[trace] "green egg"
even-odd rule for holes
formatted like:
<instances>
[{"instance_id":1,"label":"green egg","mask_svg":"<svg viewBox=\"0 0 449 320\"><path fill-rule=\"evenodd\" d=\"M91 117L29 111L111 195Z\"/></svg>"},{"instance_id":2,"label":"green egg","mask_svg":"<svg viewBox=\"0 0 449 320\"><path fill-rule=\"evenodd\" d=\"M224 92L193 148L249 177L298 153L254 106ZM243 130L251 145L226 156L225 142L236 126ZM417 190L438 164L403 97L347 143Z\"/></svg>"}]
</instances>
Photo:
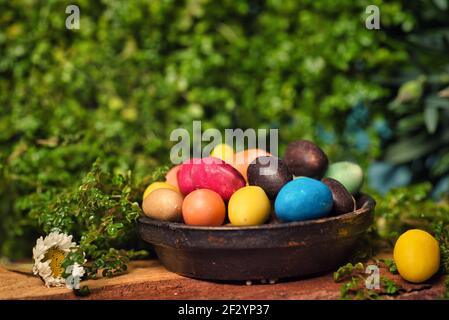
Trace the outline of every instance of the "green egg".
<instances>
[{"instance_id":1,"label":"green egg","mask_svg":"<svg viewBox=\"0 0 449 320\"><path fill-rule=\"evenodd\" d=\"M361 189L363 182L364 178L362 169L359 165L351 162L345 161L337 162L330 165L324 177L332 178L338 181L345 186L345 187L350 193L354 195Z\"/></svg>"}]
</instances>

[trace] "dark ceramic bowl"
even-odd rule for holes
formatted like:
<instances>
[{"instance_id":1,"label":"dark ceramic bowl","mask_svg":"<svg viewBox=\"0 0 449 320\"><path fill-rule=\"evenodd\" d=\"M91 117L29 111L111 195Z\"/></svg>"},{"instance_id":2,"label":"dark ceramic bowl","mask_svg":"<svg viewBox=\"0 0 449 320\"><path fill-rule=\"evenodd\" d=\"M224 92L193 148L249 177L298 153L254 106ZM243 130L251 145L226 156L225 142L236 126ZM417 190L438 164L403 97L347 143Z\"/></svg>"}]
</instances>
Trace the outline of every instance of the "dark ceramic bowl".
<instances>
[{"instance_id":1,"label":"dark ceramic bowl","mask_svg":"<svg viewBox=\"0 0 449 320\"><path fill-rule=\"evenodd\" d=\"M359 195L357 199L357 210L347 214L320 219L298 222L266 224L258 226L244 227L223 226L219 227L199 227L154 220L145 217L139 218L138 231L143 240L152 244L161 262L168 270L188 277L212 280L247 280L276 279L314 275L333 270L343 263L350 256L357 241L372 223L375 201L367 195Z\"/></svg>"}]
</instances>

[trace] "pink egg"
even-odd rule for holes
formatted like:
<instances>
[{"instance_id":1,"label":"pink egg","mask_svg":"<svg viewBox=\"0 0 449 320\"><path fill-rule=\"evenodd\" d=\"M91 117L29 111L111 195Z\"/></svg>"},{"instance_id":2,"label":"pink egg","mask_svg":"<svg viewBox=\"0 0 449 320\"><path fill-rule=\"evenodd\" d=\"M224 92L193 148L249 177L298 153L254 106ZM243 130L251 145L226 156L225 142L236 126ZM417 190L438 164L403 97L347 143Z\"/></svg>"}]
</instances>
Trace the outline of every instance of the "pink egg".
<instances>
[{"instance_id":1,"label":"pink egg","mask_svg":"<svg viewBox=\"0 0 449 320\"><path fill-rule=\"evenodd\" d=\"M225 201L229 200L233 193L246 185L246 182L242 175L233 167L220 159L212 157L190 160L184 163L178 172L178 182L180 189L183 194L187 194L197 189L208 189L214 191L220 195Z\"/></svg>"},{"instance_id":2,"label":"pink egg","mask_svg":"<svg viewBox=\"0 0 449 320\"><path fill-rule=\"evenodd\" d=\"M177 173L177 177L179 189L184 195L186 195L195 190L195 188L191 175L192 167L193 165L192 160L186 160L181 166Z\"/></svg>"}]
</instances>

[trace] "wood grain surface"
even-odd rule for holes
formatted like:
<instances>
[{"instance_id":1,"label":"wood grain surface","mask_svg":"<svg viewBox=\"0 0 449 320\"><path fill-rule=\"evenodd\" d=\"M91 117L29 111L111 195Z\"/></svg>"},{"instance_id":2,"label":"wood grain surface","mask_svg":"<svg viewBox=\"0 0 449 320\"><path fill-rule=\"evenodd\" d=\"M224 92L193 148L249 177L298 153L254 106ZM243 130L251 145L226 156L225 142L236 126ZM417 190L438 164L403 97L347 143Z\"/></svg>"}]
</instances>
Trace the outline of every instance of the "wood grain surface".
<instances>
[{"instance_id":1,"label":"wood grain surface","mask_svg":"<svg viewBox=\"0 0 449 320\"><path fill-rule=\"evenodd\" d=\"M89 280L82 283L88 285L91 290L91 294L83 298L75 296L71 290L64 288L46 288L40 279L34 276L10 271L0 267L0 299L223 299L227 300L248 299L338 299L340 294L340 284L334 282L331 274L323 275L318 277L303 279L285 280L272 284L253 283L252 285L247 285L243 282L235 283L224 283L204 281L186 278L167 271L157 260L133 261L127 273L110 279ZM436 277L429 283L417 285L407 283L398 276L392 276L385 270L381 270L381 274L386 275L398 282L404 287L404 291L395 299L438 299L442 294L444 289L442 277Z\"/></svg>"}]
</instances>

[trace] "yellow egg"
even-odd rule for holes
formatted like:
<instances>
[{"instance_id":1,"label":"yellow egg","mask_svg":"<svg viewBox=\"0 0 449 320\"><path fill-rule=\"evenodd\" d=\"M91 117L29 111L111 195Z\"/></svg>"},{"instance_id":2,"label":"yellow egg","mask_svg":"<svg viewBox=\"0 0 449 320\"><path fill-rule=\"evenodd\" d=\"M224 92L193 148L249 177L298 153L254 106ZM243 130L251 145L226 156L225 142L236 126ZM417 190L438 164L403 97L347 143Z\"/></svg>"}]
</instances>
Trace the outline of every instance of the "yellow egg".
<instances>
[{"instance_id":1,"label":"yellow egg","mask_svg":"<svg viewBox=\"0 0 449 320\"><path fill-rule=\"evenodd\" d=\"M228 213L231 224L237 226L246 226L263 224L270 216L271 206L269 199L263 189L257 186L246 186L236 191L230 198L228 206Z\"/></svg>"},{"instance_id":2,"label":"yellow egg","mask_svg":"<svg viewBox=\"0 0 449 320\"><path fill-rule=\"evenodd\" d=\"M171 190L179 192L179 189L175 186L172 185L165 182L154 182L147 187L143 195L143 200L152 192L158 189L164 188L165 189L171 189Z\"/></svg>"},{"instance_id":3,"label":"yellow egg","mask_svg":"<svg viewBox=\"0 0 449 320\"><path fill-rule=\"evenodd\" d=\"M433 236L426 232L418 229L414 229L406 232L401 235L396 242L393 253L395 262L399 273L404 279L410 282L417 283L424 282L434 275L438 271L440 264L440 251L438 242Z\"/></svg>"},{"instance_id":4,"label":"yellow egg","mask_svg":"<svg viewBox=\"0 0 449 320\"><path fill-rule=\"evenodd\" d=\"M234 155L234 152L232 147L227 144L219 144L213 148L210 155L213 157L219 158L228 163L232 163Z\"/></svg>"}]
</instances>

